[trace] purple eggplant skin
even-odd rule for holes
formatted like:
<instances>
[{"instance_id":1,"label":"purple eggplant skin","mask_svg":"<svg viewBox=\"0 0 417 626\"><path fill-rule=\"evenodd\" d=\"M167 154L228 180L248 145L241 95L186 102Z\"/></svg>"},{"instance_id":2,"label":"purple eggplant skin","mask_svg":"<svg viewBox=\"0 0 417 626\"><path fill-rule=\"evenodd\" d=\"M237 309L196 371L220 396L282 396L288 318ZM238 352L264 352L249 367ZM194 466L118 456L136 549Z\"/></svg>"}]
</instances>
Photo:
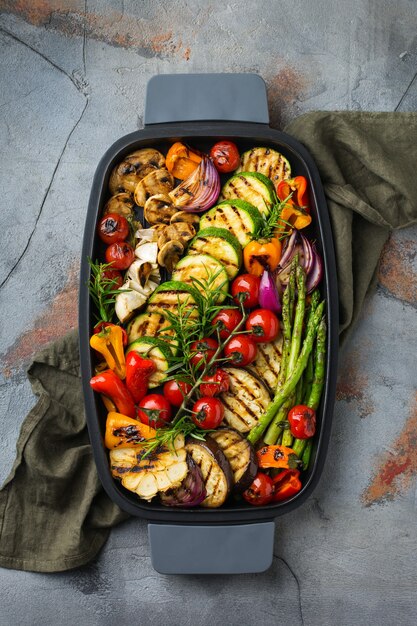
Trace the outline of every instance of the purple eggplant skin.
<instances>
[{"instance_id":1,"label":"purple eggplant skin","mask_svg":"<svg viewBox=\"0 0 417 626\"><path fill-rule=\"evenodd\" d=\"M219 428L215 433L211 433L210 438L215 438L217 444L222 450L222 446L217 442L217 437L221 437L222 433L232 433L236 439L239 438L243 444L244 444L249 456L245 469L238 481L234 482L233 489L233 493L240 493L247 489L253 481L258 471L258 466L256 454L253 446L242 434L235 430L230 428ZM233 473L233 464L231 461L230 465ZM223 452L226 458L228 458L227 453Z\"/></svg>"},{"instance_id":2,"label":"purple eggplant skin","mask_svg":"<svg viewBox=\"0 0 417 626\"><path fill-rule=\"evenodd\" d=\"M192 455L192 449L200 447L207 454L213 458L223 473L225 477L227 489L227 496L229 495L233 487L233 474L229 462L216 442L211 437L207 436L205 440L198 440L189 436L186 441L186 448ZM213 506L203 502L202 506ZM215 506L221 506L222 503ZM210 494L206 496L209 498Z\"/></svg>"},{"instance_id":3,"label":"purple eggplant skin","mask_svg":"<svg viewBox=\"0 0 417 626\"><path fill-rule=\"evenodd\" d=\"M200 469L189 454L187 456L187 463L189 468L189 472L179 487L160 494L161 503L166 506L181 507L194 507L199 505L206 498L206 492L204 483Z\"/></svg>"}]
</instances>

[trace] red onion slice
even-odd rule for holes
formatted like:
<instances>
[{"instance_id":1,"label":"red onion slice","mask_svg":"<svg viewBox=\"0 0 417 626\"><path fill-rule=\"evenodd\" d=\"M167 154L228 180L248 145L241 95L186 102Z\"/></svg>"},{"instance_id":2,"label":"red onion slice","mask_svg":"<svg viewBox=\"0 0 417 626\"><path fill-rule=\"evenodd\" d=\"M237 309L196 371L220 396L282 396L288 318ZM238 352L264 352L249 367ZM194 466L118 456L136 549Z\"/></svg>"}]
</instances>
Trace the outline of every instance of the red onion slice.
<instances>
[{"instance_id":1,"label":"red onion slice","mask_svg":"<svg viewBox=\"0 0 417 626\"><path fill-rule=\"evenodd\" d=\"M220 193L220 179L219 174L210 158L203 154L200 164L189 177L168 194L176 207L185 211L194 212L202 212L212 207L216 202Z\"/></svg>"},{"instance_id":2,"label":"red onion slice","mask_svg":"<svg viewBox=\"0 0 417 626\"><path fill-rule=\"evenodd\" d=\"M198 506L206 498L206 491L205 486L200 469L196 464L190 455L187 455L187 463L190 470L182 482L180 486L160 494L161 503L166 506L181 507L191 507Z\"/></svg>"},{"instance_id":3,"label":"red onion slice","mask_svg":"<svg viewBox=\"0 0 417 626\"><path fill-rule=\"evenodd\" d=\"M317 251L315 244L313 242L312 246L312 250L314 259L313 266L307 278L306 289L307 293L311 293L319 284L322 278L323 274L323 263L322 259L320 255Z\"/></svg>"},{"instance_id":4,"label":"red onion slice","mask_svg":"<svg viewBox=\"0 0 417 626\"><path fill-rule=\"evenodd\" d=\"M259 303L262 308L267 309L276 313L281 313L282 309L277 287L274 278L272 274L265 269L261 278L259 292Z\"/></svg>"}]
</instances>

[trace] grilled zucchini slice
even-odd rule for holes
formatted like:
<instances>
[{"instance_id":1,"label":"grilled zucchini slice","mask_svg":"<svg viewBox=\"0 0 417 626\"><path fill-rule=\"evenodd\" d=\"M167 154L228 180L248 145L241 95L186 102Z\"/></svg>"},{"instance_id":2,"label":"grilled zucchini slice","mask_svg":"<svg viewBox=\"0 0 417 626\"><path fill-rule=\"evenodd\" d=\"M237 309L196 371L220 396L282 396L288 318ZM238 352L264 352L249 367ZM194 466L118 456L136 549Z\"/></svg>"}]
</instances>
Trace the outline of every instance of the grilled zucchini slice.
<instances>
[{"instance_id":1,"label":"grilled zucchini slice","mask_svg":"<svg viewBox=\"0 0 417 626\"><path fill-rule=\"evenodd\" d=\"M149 388L153 388L159 386L165 378L166 374L165 373L169 366L170 361L172 357L172 352L166 343L162 340L152 337L140 337L130 344L128 346L126 350L126 356L130 351L134 350L141 354L146 355L155 363L156 369L149 378Z\"/></svg>"},{"instance_id":2,"label":"grilled zucchini slice","mask_svg":"<svg viewBox=\"0 0 417 626\"><path fill-rule=\"evenodd\" d=\"M242 261L242 250L239 241L227 229L221 228L210 227L205 229L200 230L190 244L188 250L188 254L196 254L205 253L210 255L219 261L225 268L229 279L231 280L238 274Z\"/></svg>"},{"instance_id":3,"label":"grilled zucchini slice","mask_svg":"<svg viewBox=\"0 0 417 626\"><path fill-rule=\"evenodd\" d=\"M197 440L191 438L187 440L185 448L200 469L206 490L206 497L200 505L207 508L216 508L221 506L227 498L233 485L233 477L230 465L217 443L209 437L204 441Z\"/></svg>"},{"instance_id":4,"label":"grilled zucchini slice","mask_svg":"<svg viewBox=\"0 0 417 626\"><path fill-rule=\"evenodd\" d=\"M202 292L206 291L208 284L210 285L210 291L217 292L217 301L222 302L228 294L228 277L227 272L223 265L215 258L207 254L195 254L183 257L177 264L172 276L173 281L180 281L190 285L195 285L196 289ZM201 285L194 283L192 279L196 279L202 283Z\"/></svg>"},{"instance_id":5,"label":"grilled zucchini slice","mask_svg":"<svg viewBox=\"0 0 417 626\"><path fill-rule=\"evenodd\" d=\"M148 303L147 311L157 313L163 314L169 311L175 314L178 309L178 304L185 304L189 310L189 315L190 319L198 317L198 310L197 303L199 295L197 291L187 283L173 280L160 284L149 298Z\"/></svg>"},{"instance_id":6,"label":"grilled zucchini slice","mask_svg":"<svg viewBox=\"0 0 417 626\"><path fill-rule=\"evenodd\" d=\"M275 341L268 343L257 343L257 355L255 361L247 368L252 371L268 386L270 390L274 392L276 388L281 365L283 338L281 333Z\"/></svg>"},{"instance_id":7,"label":"grilled zucchini slice","mask_svg":"<svg viewBox=\"0 0 417 626\"><path fill-rule=\"evenodd\" d=\"M231 177L224 185L220 196L222 200L229 199L241 199L248 202L257 208L263 215L267 217L274 202L276 197L274 187L270 179L262 174L254 172L242 172Z\"/></svg>"},{"instance_id":8,"label":"grilled zucchini slice","mask_svg":"<svg viewBox=\"0 0 417 626\"><path fill-rule=\"evenodd\" d=\"M256 377L251 373L243 368L231 368L224 368L229 374L230 387L228 392L221 393L220 397L225 409L224 421L229 426L241 433L245 433L251 430L257 423L262 414L265 412L271 400L270 395L265 385Z\"/></svg>"},{"instance_id":9,"label":"grilled zucchini slice","mask_svg":"<svg viewBox=\"0 0 417 626\"><path fill-rule=\"evenodd\" d=\"M250 203L237 199L222 201L201 217L200 224L200 230L210 227L227 229L230 233L236 237L242 247L246 245L250 242L252 235L256 233L262 225L262 217L258 209Z\"/></svg>"},{"instance_id":10,"label":"grilled zucchini slice","mask_svg":"<svg viewBox=\"0 0 417 626\"><path fill-rule=\"evenodd\" d=\"M258 466L254 449L248 440L235 430L227 428L221 428L210 433L210 438L214 439L230 464L234 480L234 491L243 491L251 484L257 473Z\"/></svg>"},{"instance_id":11,"label":"grilled zucchini slice","mask_svg":"<svg viewBox=\"0 0 417 626\"><path fill-rule=\"evenodd\" d=\"M276 189L279 182L283 180L291 177L291 167L289 161L281 154L275 150L265 147L256 147L242 154L241 159L241 164L236 173L245 172L256 172L262 174L271 180Z\"/></svg>"},{"instance_id":12,"label":"grilled zucchini slice","mask_svg":"<svg viewBox=\"0 0 417 626\"><path fill-rule=\"evenodd\" d=\"M175 355L177 351L177 343L174 338L174 331L170 329L171 325L165 316L157 312L145 311L145 312L135 317L127 326L127 331L129 344L141 337L154 337L158 338L165 336L167 340L172 337L170 343L171 349Z\"/></svg>"},{"instance_id":13,"label":"grilled zucchini slice","mask_svg":"<svg viewBox=\"0 0 417 626\"><path fill-rule=\"evenodd\" d=\"M113 477L119 479L125 488L135 493L142 498L149 501L160 492L164 492L180 485L188 472L188 465L186 459L186 453L183 436L179 435L175 440L173 450L165 447L158 449L142 458L146 449L131 448L110 450L110 467Z\"/></svg>"}]
</instances>

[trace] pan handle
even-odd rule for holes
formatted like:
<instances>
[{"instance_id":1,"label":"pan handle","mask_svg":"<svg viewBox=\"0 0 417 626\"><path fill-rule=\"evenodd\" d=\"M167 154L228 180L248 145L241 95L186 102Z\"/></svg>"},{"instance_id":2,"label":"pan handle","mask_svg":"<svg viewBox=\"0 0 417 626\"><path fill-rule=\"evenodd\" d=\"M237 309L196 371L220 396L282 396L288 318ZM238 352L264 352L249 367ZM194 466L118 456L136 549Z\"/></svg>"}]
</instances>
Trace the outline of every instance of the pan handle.
<instances>
[{"instance_id":1,"label":"pan handle","mask_svg":"<svg viewBox=\"0 0 417 626\"><path fill-rule=\"evenodd\" d=\"M259 75L251 73L221 73L217 74L170 74L153 76L148 82L147 87L144 122L147 126L160 123L202 121L218 121L251 122L269 124L269 116L265 83Z\"/></svg>"},{"instance_id":2,"label":"pan handle","mask_svg":"<svg viewBox=\"0 0 417 626\"><path fill-rule=\"evenodd\" d=\"M151 559L154 569L161 574L229 574L258 573L266 570L272 565L275 523L272 521L258 523L226 525L180 525L149 523L148 530L151 552Z\"/></svg>"}]
</instances>

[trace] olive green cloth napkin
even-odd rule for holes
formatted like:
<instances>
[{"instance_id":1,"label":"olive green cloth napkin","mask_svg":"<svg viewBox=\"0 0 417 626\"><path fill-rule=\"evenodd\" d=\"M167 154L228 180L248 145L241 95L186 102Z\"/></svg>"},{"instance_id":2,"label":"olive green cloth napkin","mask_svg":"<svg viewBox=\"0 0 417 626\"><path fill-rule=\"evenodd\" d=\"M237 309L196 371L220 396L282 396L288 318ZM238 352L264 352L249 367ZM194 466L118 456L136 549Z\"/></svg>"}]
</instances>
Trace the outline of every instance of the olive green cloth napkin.
<instances>
[{"instance_id":1,"label":"olive green cloth napkin","mask_svg":"<svg viewBox=\"0 0 417 626\"><path fill-rule=\"evenodd\" d=\"M47 348L36 357L28 372L33 390L40 400L24 421L17 445L17 457L11 473L0 493L0 567L47 572L66 570L82 565L94 558L107 539L110 528L127 517L106 495L101 487L95 468L86 428L80 379L77 333L73 332ZM337 256L340 305L340 335L343 342L359 314L364 298L374 281L380 252L392 229L405 227L417 222L417 113L395 113L319 112L304 115L290 124L285 130L301 141L311 152L318 166L323 181L331 218Z\"/></svg>"}]
</instances>

